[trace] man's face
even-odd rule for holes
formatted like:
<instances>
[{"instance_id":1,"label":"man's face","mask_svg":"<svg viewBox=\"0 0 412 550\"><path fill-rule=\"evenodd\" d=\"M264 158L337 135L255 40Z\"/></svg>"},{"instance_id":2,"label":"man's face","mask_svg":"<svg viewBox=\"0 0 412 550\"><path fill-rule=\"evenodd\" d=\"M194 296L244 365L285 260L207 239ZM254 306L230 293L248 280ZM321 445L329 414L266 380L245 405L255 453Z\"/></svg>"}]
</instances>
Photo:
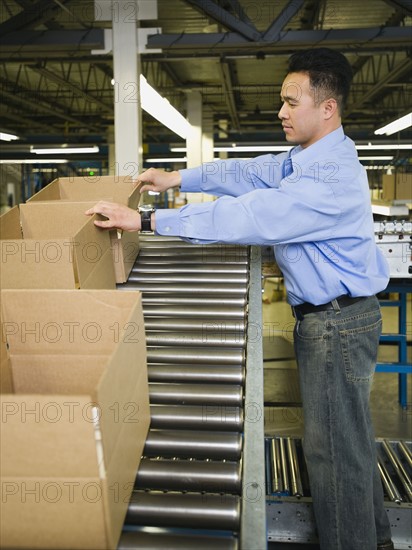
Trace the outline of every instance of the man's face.
<instances>
[{"instance_id":1,"label":"man's face","mask_svg":"<svg viewBox=\"0 0 412 550\"><path fill-rule=\"evenodd\" d=\"M282 122L283 129L285 133L287 141L293 144L299 144L303 147L307 147L319 139L324 136L324 113L323 102L316 106L313 93L310 89L310 80L308 74L301 72L288 74L283 82L281 92L281 99L283 103L278 115Z\"/></svg>"}]
</instances>

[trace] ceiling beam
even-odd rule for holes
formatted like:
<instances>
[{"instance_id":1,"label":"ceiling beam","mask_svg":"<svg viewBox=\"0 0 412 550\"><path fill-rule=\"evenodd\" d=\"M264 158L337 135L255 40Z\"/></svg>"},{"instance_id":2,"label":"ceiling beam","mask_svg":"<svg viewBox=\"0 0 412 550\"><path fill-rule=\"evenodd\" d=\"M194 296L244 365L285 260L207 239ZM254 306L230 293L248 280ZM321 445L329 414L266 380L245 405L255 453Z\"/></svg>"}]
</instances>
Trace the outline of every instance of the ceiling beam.
<instances>
[{"instance_id":1,"label":"ceiling beam","mask_svg":"<svg viewBox=\"0 0 412 550\"><path fill-rule=\"evenodd\" d=\"M195 7L200 11L222 25L226 28L239 34L247 40L255 41L260 39L261 35L254 26L239 19L234 16L226 10L211 0L186 0L187 3Z\"/></svg>"},{"instance_id":2,"label":"ceiling beam","mask_svg":"<svg viewBox=\"0 0 412 550\"><path fill-rule=\"evenodd\" d=\"M374 27L371 28L335 29L313 30L281 31L278 41L274 43L261 40L253 42L253 51L251 47L251 42L237 33L210 33L156 34L148 36L147 48L161 48L168 51L189 49L194 50L212 49L216 54L229 51L247 49L249 55L256 53L256 48L264 48L264 52L277 52L286 49L293 50L306 48L320 45L340 49L345 48L349 51L371 51L384 48L405 49L405 44L410 40L410 27Z\"/></svg>"},{"instance_id":3,"label":"ceiling beam","mask_svg":"<svg viewBox=\"0 0 412 550\"><path fill-rule=\"evenodd\" d=\"M262 37L264 41L277 41L280 37L280 32L287 24L296 14L301 8L303 6L304 0L290 0L289 2L279 15L271 24L267 29Z\"/></svg>"},{"instance_id":4,"label":"ceiling beam","mask_svg":"<svg viewBox=\"0 0 412 550\"><path fill-rule=\"evenodd\" d=\"M254 24L253 23L248 16L239 2L239 0L226 0L227 2L230 6L232 10L232 12L238 15L239 19L248 25L253 28L255 28Z\"/></svg>"},{"instance_id":5,"label":"ceiling beam","mask_svg":"<svg viewBox=\"0 0 412 550\"><path fill-rule=\"evenodd\" d=\"M57 15L57 14L61 9L54 0L39 0L9 19L0 24L0 35L4 35L11 32L30 27L37 26L48 21ZM71 0L60 0L63 4L68 2Z\"/></svg>"},{"instance_id":6,"label":"ceiling beam","mask_svg":"<svg viewBox=\"0 0 412 550\"><path fill-rule=\"evenodd\" d=\"M11 47L15 48L16 46L23 47L27 46L31 49L36 48L61 48L66 47L71 48L76 47L89 50L94 49L104 49L104 29L98 28L89 29L36 31L34 30L16 31L5 34L1 33L1 24L0 26L0 44L2 48Z\"/></svg>"},{"instance_id":7,"label":"ceiling beam","mask_svg":"<svg viewBox=\"0 0 412 550\"><path fill-rule=\"evenodd\" d=\"M221 73L221 79L223 83L223 90L224 96L228 109L233 130L239 130L240 126L238 115L238 109L237 109L233 90L229 64L226 62L221 62L219 65L220 75Z\"/></svg>"}]
</instances>

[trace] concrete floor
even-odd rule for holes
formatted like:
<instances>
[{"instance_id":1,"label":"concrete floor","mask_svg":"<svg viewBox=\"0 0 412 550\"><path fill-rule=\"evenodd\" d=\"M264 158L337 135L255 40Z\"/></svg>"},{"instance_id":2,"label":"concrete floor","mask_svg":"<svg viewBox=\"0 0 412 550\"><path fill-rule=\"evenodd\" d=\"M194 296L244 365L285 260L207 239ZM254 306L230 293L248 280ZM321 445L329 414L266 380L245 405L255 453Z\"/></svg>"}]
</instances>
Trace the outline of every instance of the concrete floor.
<instances>
[{"instance_id":1,"label":"concrete floor","mask_svg":"<svg viewBox=\"0 0 412 550\"><path fill-rule=\"evenodd\" d=\"M290 307L284 300L271 302L263 304L263 329L265 414L265 436L301 436L303 424L298 377L293 348L293 339L292 334L294 322ZM398 400L398 373L375 373L371 396L371 413L377 438L401 439L412 440L412 378L408 376L408 405L405 409L400 406ZM397 307L382 308L383 322L383 333L397 333L398 313ZM319 546L275 542L268 545L269 550L316 550ZM378 362L397 361L397 347L392 345L380 345ZM270 287L270 283L266 282L265 287L264 298L271 297L276 286ZM412 327L411 313L412 308L409 308L408 319L408 327ZM412 363L412 349L409 345L408 361ZM412 340L412 334L409 334L408 340Z\"/></svg>"}]
</instances>

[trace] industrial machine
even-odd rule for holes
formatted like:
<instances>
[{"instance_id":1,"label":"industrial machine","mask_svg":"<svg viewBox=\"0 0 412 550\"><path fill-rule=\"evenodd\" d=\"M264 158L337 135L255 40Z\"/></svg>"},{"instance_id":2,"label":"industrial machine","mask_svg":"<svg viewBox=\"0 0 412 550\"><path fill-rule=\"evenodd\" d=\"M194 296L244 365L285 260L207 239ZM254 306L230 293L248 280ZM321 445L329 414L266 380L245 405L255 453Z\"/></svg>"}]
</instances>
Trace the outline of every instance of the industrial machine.
<instances>
[{"instance_id":1,"label":"industrial machine","mask_svg":"<svg viewBox=\"0 0 412 550\"><path fill-rule=\"evenodd\" d=\"M412 222L397 218L391 219L383 218L382 221L374 221L375 240L377 245L381 249L389 264L391 279L412 279Z\"/></svg>"}]
</instances>

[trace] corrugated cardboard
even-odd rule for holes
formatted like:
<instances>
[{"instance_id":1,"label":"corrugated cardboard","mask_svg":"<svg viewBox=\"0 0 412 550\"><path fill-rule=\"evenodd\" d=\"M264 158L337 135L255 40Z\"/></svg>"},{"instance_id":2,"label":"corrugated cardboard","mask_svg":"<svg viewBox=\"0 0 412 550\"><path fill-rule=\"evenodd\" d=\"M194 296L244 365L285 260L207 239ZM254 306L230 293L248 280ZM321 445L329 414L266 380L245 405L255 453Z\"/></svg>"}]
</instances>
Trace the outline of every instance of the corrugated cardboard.
<instances>
[{"instance_id":1,"label":"corrugated cardboard","mask_svg":"<svg viewBox=\"0 0 412 550\"><path fill-rule=\"evenodd\" d=\"M118 543L150 421L144 327L140 293L131 291L89 290L2 290L1 295L2 329L9 347L0 375L7 380L11 371L14 390L6 383L1 398L1 455L0 468L2 493L0 520L0 546L9 548L76 549L115 549Z\"/></svg>"},{"instance_id":2,"label":"corrugated cardboard","mask_svg":"<svg viewBox=\"0 0 412 550\"><path fill-rule=\"evenodd\" d=\"M393 174L384 174L382 177L382 198L387 201L398 200L412 200L412 173L407 173L400 171Z\"/></svg>"},{"instance_id":3,"label":"corrugated cardboard","mask_svg":"<svg viewBox=\"0 0 412 550\"><path fill-rule=\"evenodd\" d=\"M126 205L136 210L140 200L140 192L136 185L137 181L129 176L99 176L91 178L86 177L58 178L30 198L27 203L42 201L94 201L105 200ZM139 251L138 232L122 232L114 230L110 232L115 273L117 284L126 282Z\"/></svg>"},{"instance_id":4,"label":"corrugated cardboard","mask_svg":"<svg viewBox=\"0 0 412 550\"><path fill-rule=\"evenodd\" d=\"M60 202L44 203L37 202L14 207L0 218L1 255L0 260L0 288L100 288L115 289L115 279L109 233L96 227L93 222L96 216L89 218L73 203Z\"/></svg>"}]
</instances>

